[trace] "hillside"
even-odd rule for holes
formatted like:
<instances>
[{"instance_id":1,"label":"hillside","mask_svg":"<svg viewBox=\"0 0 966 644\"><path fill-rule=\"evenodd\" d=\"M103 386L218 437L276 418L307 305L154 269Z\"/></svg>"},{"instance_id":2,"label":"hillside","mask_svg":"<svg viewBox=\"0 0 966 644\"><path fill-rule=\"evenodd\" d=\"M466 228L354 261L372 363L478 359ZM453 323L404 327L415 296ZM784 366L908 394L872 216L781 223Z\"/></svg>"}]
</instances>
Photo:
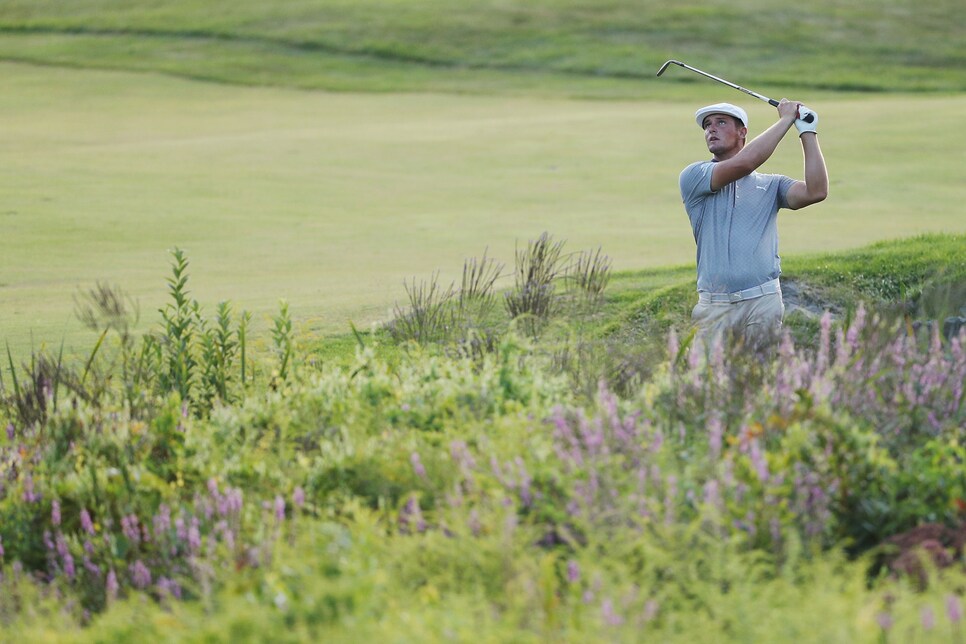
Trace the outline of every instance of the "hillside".
<instances>
[{"instance_id":1,"label":"hillside","mask_svg":"<svg viewBox=\"0 0 966 644\"><path fill-rule=\"evenodd\" d=\"M962 37L966 22L955 0L892 0L843 3L836 0L818 0L804 7L761 0L711 1L682 4L648 0L540 0L533 2L418 0L316 0L294 3L267 3L254 0L169 0L165 2L129 2L121 0L8 0L0 6L0 60L64 66L156 71L211 81L324 89L378 91L396 90L549 92L597 95L650 95L658 91L653 72L668 58L680 59L749 87L878 91L966 91L966 51ZM661 84L693 82L697 79L681 75L663 80Z\"/></svg>"}]
</instances>

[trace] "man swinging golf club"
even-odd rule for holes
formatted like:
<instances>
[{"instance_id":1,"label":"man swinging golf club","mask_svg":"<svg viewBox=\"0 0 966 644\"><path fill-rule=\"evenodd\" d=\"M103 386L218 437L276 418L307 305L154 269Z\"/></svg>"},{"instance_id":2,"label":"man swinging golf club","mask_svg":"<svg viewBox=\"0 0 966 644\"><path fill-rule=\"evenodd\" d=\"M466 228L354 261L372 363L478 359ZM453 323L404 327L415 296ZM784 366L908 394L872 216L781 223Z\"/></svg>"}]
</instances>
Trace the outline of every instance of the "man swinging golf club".
<instances>
[{"instance_id":1,"label":"man swinging golf club","mask_svg":"<svg viewBox=\"0 0 966 644\"><path fill-rule=\"evenodd\" d=\"M697 285L699 300L691 314L701 339L717 333L732 333L754 347L767 347L777 339L781 327L784 308L779 280L780 262L778 251L777 214L780 207L796 210L824 200L828 190L827 170L816 132L818 116L800 103L783 99L777 103L778 121L747 144L748 117L744 109L728 103L711 104L696 111L696 122L702 129L712 159L691 164L680 174L680 190L697 246ZM798 129L804 156L804 182L781 175L756 172L773 154L781 140L793 125Z\"/></svg>"}]
</instances>

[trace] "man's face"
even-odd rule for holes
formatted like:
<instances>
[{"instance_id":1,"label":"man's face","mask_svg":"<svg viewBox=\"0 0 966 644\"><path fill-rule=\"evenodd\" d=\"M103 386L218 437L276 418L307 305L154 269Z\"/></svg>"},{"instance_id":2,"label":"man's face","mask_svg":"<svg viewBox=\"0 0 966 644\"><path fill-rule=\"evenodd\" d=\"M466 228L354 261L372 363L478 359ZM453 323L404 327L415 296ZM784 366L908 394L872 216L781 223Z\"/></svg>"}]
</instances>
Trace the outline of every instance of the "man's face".
<instances>
[{"instance_id":1,"label":"man's face","mask_svg":"<svg viewBox=\"0 0 966 644\"><path fill-rule=\"evenodd\" d=\"M705 117L703 124L706 143L708 148L716 157L723 156L727 157L737 152L743 146L747 130L732 116L725 114L711 114Z\"/></svg>"}]
</instances>

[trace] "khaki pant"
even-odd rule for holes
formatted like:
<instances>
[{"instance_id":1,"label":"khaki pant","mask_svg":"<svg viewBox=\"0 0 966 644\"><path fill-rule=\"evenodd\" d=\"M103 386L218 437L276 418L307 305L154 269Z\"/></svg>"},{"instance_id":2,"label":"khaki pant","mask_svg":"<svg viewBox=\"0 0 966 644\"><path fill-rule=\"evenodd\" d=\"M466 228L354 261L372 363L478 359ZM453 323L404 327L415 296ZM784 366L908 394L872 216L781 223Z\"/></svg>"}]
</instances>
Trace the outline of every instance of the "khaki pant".
<instances>
[{"instance_id":1,"label":"khaki pant","mask_svg":"<svg viewBox=\"0 0 966 644\"><path fill-rule=\"evenodd\" d=\"M778 341L785 307L780 292L733 303L709 303L699 302L692 311L692 320L698 328L698 338L706 342L718 334L730 334L749 345L757 347L767 347Z\"/></svg>"}]
</instances>

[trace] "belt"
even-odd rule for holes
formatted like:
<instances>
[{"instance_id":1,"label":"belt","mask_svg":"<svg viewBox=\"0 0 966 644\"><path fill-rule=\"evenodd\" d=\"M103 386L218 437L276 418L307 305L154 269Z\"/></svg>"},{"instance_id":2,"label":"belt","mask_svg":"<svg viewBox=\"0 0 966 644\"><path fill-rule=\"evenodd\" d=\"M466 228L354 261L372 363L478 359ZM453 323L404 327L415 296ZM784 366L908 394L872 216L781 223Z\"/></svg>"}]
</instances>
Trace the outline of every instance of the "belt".
<instances>
[{"instance_id":1,"label":"belt","mask_svg":"<svg viewBox=\"0 0 966 644\"><path fill-rule=\"evenodd\" d=\"M728 293L719 293L699 292L699 303L724 304L735 303L761 297L765 295L781 293L779 279L776 278L760 285L739 291Z\"/></svg>"}]
</instances>

